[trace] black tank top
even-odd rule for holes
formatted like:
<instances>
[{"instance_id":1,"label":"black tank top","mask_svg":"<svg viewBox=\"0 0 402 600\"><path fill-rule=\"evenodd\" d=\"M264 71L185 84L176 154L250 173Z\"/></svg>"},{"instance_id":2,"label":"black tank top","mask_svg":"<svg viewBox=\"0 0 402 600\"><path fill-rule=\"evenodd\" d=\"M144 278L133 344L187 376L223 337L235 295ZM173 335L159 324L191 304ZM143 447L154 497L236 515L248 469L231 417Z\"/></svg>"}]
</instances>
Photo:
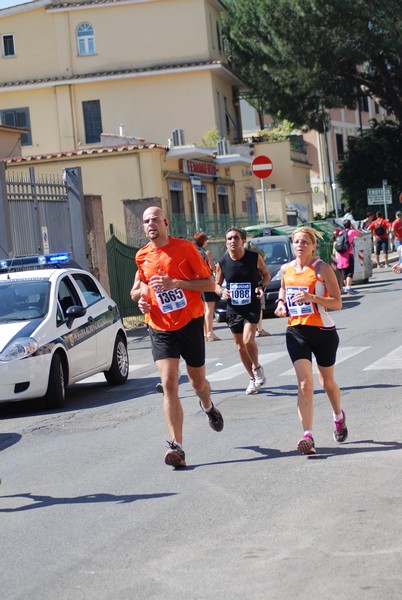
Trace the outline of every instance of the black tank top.
<instances>
[{"instance_id":1,"label":"black tank top","mask_svg":"<svg viewBox=\"0 0 402 600\"><path fill-rule=\"evenodd\" d=\"M231 289L232 298L227 300L227 313L246 313L252 311L260 311L261 305L259 298L255 295L255 289L261 280L261 275L257 267L258 257L259 256L256 252L245 250L244 256L237 260L233 260L230 256L228 252L220 259L219 263L228 289ZM230 284L243 284L240 286L234 286ZM250 299L250 303L246 300ZM248 303L242 304L245 301Z\"/></svg>"}]
</instances>

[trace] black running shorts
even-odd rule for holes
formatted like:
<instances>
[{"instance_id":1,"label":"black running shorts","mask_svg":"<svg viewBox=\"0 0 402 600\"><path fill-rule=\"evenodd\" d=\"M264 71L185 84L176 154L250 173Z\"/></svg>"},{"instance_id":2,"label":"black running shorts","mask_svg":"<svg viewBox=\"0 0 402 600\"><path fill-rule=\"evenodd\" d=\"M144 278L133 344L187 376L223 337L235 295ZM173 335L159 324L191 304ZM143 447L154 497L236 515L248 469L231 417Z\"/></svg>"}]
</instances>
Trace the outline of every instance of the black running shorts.
<instances>
[{"instance_id":1,"label":"black running shorts","mask_svg":"<svg viewBox=\"0 0 402 600\"><path fill-rule=\"evenodd\" d=\"M345 280L348 276L349 277L353 278L354 272L354 264L355 264L354 260L354 256L355 255L351 254L349 256L349 263L347 267L343 268L343 276Z\"/></svg>"},{"instance_id":2,"label":"black running shorts","mask_svg":"<svg viewBox=\"0 0 402 600\"><path fill-rule=\"evenodd\" d=\"M300 359L306 359L312 362L312 355L314 355L319 366L325 367L334 366L336 359L336 354L339 343L339 338L335 327L331 328L321 328L316 326L300 325L288 326L286 332L286 344L292 363Z\"/></svg>"},{"instance_id":3,"label":"black running shorts","mask_svg":"<svg viewBox=\"0 0 402 600\"><path fill-rule=\"evenodd\" d=\"M260 311L256 312L251 312L245 313L246 314L232 313L227 313L226 321L230 329L233 334L243 333L245 323L258 324L260 317Z\"/></svg>"},{"instance_id":4,"label":"black running shorts","mask_svg":"<svg viewBox=\"0 0 402 600\"><path fill-rule=\"evenodd\" d=\"M202 367L205 363L204 319L204 316L193 319L184 327L175 331L161 331L149 327L153 358L155 361L167 358L178 358L183 357L187 365L193 367Z\"/></svg>"}]
</instances>

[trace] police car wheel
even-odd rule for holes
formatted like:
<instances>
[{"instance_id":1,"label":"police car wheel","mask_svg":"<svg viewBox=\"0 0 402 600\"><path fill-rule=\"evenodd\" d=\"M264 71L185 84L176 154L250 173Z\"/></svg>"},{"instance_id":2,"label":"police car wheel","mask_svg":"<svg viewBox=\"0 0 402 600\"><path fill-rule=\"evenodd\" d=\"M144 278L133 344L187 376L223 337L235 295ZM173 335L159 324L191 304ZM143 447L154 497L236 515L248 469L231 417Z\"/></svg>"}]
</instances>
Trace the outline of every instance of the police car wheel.
<instances>
[{"instance_id":1,"label":"police car wheel","mask_svg":"<svg viewBox=\"0 0 402 600\"><path fill-rule=\"evenodd\" d=\"M45 397L45 403L48 408L60 408L65 406L66 401L65 378L64 366L60 355L57 352L53 357L50 369L48 388Z\"/></svg>"},{"instance_id":2,"label":"police car wheel","mask_svg":"<svg viewBox=\"0 0 402 600\"><path fill-rule=\"evenodd\" d=\"M129 361L126 341L119 333L116 338L113 354L113 358L111 368L107 371L104 372L105 378L110 385L121 385L127 381L129 370Z\"/></svg>"}]
</instances>

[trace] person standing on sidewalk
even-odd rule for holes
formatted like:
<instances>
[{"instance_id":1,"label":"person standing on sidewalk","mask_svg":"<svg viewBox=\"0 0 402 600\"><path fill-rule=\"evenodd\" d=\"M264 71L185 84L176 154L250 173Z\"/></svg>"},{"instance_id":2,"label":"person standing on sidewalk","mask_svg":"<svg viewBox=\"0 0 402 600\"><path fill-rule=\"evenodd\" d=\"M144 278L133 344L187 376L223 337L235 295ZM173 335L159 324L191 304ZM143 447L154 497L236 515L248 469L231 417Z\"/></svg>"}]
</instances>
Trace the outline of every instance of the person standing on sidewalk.
<instances>
[{"instance_id":1,"label":"person standing on sidewalk","mask_svg":"<svg viewBox=\"0 0 402 600\"><path fill-rule=\"evenodd\" d=\"M189 380L199 400L200 407L207 415L209 424L214 431L222 431L224 424L223 417L211 401L210 385L205 375L204 306L201 296L201 291L215 291L215 282L210 270L193 243L186 240L171 237L168 232L169 221L160 207L150 207L143 213L143 227L149 243L137 252L136 259L141 281L141 294L138 305L142 313L149 314L149 328L153 357L159 371L163 388L163 405L165 418L171 439L168 443L169 448L165 455L165 463L176 468L186 467L185 454L183 447L183 410L179 396L178 367L181 356L186 363Z\"/></svg>"},{"instance_id":2,"label":"person standing on sidewalk","mask_svg":"<svg viewBox=\"0 0 402 600\"><path fill-rule=\"evenodd\" d=\"M343 279L345 286L343 290L345 294L357 294L356 290L352 289L352 281L354 273L354 239L357 237L363 237L363 233L356 230L349 219L345 219L343 223L349 245L349 247L344 253L338 252L337 255L337 269L343 273Z\"/></svg>"},{"instance_id":3,"label":"person standing on sidewalk","mask_svg":"<svg viewBox=\"0 0 402 600\"><path fill-rule=\"evenodd\" d=\"M275 315L283 318L288 316L288 325L286 331L286 340L287 348L295 370L298 383L298 414L303 430L303 436L297 444L297 450L303 454L308 455L316 453L313 435L314 385L312 355L316 357L319 379L327 395L333 410L334 430L333 436L336 442L344 442L348 435L345 414L341 407L340 389L334 378L334 371L339 338L333 321L327 310L341 310L342 302L338 282L331 266L315 256L319 233L307 226L301 226L293 232L292 237L295 259L281 267L281 285Z\"/></svg>"},{"instance_id":4,"label":"person standing on sidewalk","mask_svg":"<svg viewBox=\"0 0 402 600\"><path fill-rule=\"evenodd\" d=\"M220 341L220 338L213 332L213 322L216 302L219 301L219 296L214 292L202 292L202 299L204 300L205 306L204 333L205 341ZM207 250L208 238L205 233L199 232L194 235L194 241L203 259L209 266L212 274L215 275L216 268L211 252Z\"/></svg>"},{"instance_id":5,"label":"person standing on sidewalk","mask_svg":"<svg viewBox=\"0 0 402 600\"><path fill-rule=\"evenodd\" d=\"M378 268L383 267L384 265L380 264L380 253L382 249L384 255L385 267L388 267L388 253L389 239L388 235L391 226L388 220L384 219L383 215L381 211L376 211L376 219L370 224L368 228L374 234L375 248L376 262Z\"/></svg>"},{"instance_id":6,"label":"person standing on sidewalk","mask_svg":"<svg viewBox=\"0 0 402 600\"><path fill-rule=\"evenodd\" d=\"M374 217L372 212L367 212L366 217L367 218L363 221L362 226L363 229L368 229L369 225L373 222Z\"/></svg>"},{"instance_id":7,"label":"person standing on sidewalk","mask_svg":"<svg viewBox=\"0 0 402 600\"><path fill-rule=\"evenodd\" d=\"M221 294L227 301L227 314L226 321L232 333L242 362L250 377L250 381L245 394L257 394L266 381L263 369L259 362L257 345L255 341L255 335L260 317L261 307L260 298L264 291L263 286L267 285L270 279L269 272L261 256L257 253L244 248L241 229L236 227L230 227L226 234L226 243L227 251L217 264L216 279ZM226 288L222 288L223 280L226 280Z\"/></svg>"},{"instance_id":8,"label":"person standing on sidewalk","mask_svg":"<svg viewBox=\"0 0 402 600\"><path fill-rule=\"evenodd\" d=\"M343 219L355 220L354 219L354 215L353 217L352 209L349 205L347 208L346 206L344 217L343 215Z\"/></svg>"},{"instance_id":9,"label":"person standing on sidewalk","mask_svg":"<svg viewBox=\"0 0 402 600\"><path fill-rule=\"evenodd\" d=\"M395 219L392 224L391 228L394 235L394 246L396 252L402 243L402 215L401 211L397 211L395 215Z\"/></svg>"}]
</instances>

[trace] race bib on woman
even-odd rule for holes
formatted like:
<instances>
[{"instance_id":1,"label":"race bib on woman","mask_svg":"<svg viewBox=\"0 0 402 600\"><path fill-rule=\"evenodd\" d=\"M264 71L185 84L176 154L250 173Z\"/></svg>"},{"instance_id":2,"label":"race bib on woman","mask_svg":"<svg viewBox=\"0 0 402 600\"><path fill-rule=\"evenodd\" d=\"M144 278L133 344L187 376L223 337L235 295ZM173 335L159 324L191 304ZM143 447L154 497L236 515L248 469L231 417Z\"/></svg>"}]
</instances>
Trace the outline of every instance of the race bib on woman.
<instances>
[{"instance_id":1,"label":"race bib on woman","mask_svg":"<svg viewBox=\"0 0 402 600\"><path fill-rule=\"evenodd\" d=\"M164 290L156 292L156 298L160 309L164 314L168 313L184 308L187 304L187 300L185 295L182 290L174 288L176 289Z\"/></svg>"},{"instance_id":2,"label":"race bib on woman","mask_svg":"<svg viewBox=\"0 0 402 600\"><path fill-rule=\"evenodd\" d=\"M251 282L243 282L241 283L230 283L230 297L232 305L240 305L238 306L246 305L251 303Z\"/></svg>"},{"instance_id":3,"label":"race bib on woman","mask_svg":"<svg viewBox=\"0 0 402 600\"><path fill-rule=\"evenodd\" d=\"M310 301L300 303L296 303L293 299L296 293L300 291L304 291L308 292L309 288L306 286L299 287L286 287L286 302L288 309L289 315L292 317L300 317L315 313L314 312L313 306Z\"/></svg>"}]
</instances>

